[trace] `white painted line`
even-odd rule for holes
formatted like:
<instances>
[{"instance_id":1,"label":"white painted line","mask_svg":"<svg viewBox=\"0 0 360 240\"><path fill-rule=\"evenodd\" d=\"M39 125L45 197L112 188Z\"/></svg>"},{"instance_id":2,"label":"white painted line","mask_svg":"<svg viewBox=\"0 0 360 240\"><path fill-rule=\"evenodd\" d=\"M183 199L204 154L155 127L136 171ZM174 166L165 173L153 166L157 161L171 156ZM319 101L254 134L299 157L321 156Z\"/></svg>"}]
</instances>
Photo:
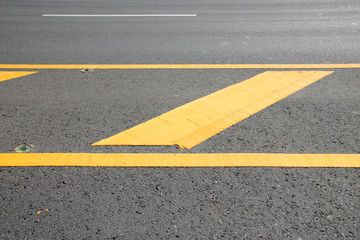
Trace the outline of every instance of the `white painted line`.
<instances>
[{"instance_id":1,"label":"white painted line","mask_svg":"<svg viewBox=\"0 0 360 240\"><path fill-rule=\"evenodd\" d=\"M195 17L198 15L196 14L44 14L41 16L48 17Z\"/></svg>"}]
</instances>

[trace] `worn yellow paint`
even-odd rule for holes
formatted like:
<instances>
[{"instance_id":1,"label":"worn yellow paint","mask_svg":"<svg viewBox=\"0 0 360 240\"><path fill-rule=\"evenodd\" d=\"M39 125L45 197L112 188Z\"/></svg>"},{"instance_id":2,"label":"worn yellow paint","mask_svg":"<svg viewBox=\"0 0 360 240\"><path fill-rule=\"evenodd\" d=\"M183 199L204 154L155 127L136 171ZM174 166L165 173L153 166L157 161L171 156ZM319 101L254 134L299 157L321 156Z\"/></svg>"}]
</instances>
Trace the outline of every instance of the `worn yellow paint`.
<instances>
[{"instance_id":1,"label":"worn yellow paint","mask_svg":"<svg viewBox=\"0 0 360 240\"><path fill-rule=\"evenodd\" d=\"M125 131L93 144L93 146L114 145L179 145L180 147L189 149L227 128L280 100L314 82L332 73L332 71L268 71L254 77L184 105Z\"/></svg>"},{"instance_id":2,"label":"worn yellow paint","mask_svg":"<svg viewBox=\"0 0 360 240\"><path fill-rule=\"evenodd\" d=\"M36 73L38 72L25 72L9 71L0 71L0 82L3 81L9 80L11 79L20 77Z\"/></svg>"},{"instance_id":3,"label":"worn yellow paint","mask_svg":"<svg viewBox=\"0 0 360 240\"><path fill-rule=\"evenodd\" d=\"M92 64L0 64L0 69L82 69L86 68L97 69L323 69L360 68L360 63L350 63L346 64L98 64L100 65Z\"/></svg>"},{"instance_id":4,"label":"worn yellow paint","mask_svg":"<svg viewBox=\"0 0 360 240\"><path fill-rule=\"evenodd\" d=\"M68 166L91 167L349 167L356 168L360 167L360 154L274 154L240 153L204 154L150 154L98 153L0 153L0 166L4 167L51 166Z\"/></svg>"}]
</instances>

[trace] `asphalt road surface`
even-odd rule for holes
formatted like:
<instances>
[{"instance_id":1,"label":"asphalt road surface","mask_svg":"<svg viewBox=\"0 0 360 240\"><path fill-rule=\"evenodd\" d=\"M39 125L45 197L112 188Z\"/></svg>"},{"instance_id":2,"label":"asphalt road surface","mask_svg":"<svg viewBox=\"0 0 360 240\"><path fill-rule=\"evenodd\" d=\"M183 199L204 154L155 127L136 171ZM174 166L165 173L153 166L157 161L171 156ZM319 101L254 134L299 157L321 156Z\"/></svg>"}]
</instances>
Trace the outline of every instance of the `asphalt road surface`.
<instances>
[{"instance_id":1,"label":"asphalt road surface","mask_svg":"<svg viewBox=\"0 0 360 240\"><path fill-rule=\"evenodd\" d=\"M193 1L157 0L153 1L139 0L117 1L113 0L95 1L82 0L72 1L12 1L2 0L1 5L1 63L58 63L62 64L79 63L93 64L130 63L245 63L339 63L358 62L360 37L359 28L360 21L358 1L319 0L315 2L311 0L239 1ZM196 14L196 17L139 17L117 18L43 17L42 14Z\"/></svg>"},{"instance_id":2,"label":"asphalt road surface","mask_svg":"<svg viewBox=\"0 0 360 240\"><path fill-rule=\"evenodd\" d=\"M297 239L360 239L359 179L360 171L356 168L267 168L261 167L201 168L1 167L0 172L0 239ZM181 150L175 146L123 146L93 147L89 145L113 135L189 102L269 70L265 69L156 69L99 70L83 73L78 70L46 69L1 69L1 71L38 71L34 74L0 82L0 153L14 152L14 148L23 143L35 144L34 153L296 153L360 154L360 69L329 69L334 73L291 95L188 150ZM0 1L0 64L9 64L220 64L359 63L360 5L359 1L311 0L281 1L96 1ZM194 14L190 16L124 16L120 17L42 16L44 14Z\"/></svg>"}]
</instances>

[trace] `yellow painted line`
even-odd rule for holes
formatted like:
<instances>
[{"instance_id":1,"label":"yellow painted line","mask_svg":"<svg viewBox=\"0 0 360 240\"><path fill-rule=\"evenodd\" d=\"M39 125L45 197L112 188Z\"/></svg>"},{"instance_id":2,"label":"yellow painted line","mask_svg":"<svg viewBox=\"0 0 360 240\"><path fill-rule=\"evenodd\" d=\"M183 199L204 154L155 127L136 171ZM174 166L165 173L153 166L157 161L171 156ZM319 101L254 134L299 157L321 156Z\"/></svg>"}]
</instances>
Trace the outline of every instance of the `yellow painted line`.
<instances>
[{"instance_id":1,"label":"yellow painted line","mask_svg":"<svg viewBox=\"0 0 360 240\"><path fill-rule=\"evenodd\" d=\"M20 77L36 73L38 72L25 72L9 71L0 71L0 82L3 81L9 80L11 79Z\"/></svg>"},{"instance_id":2,"label":"yellow painted line","mask_svg":"<svg viewBox=\"0 0 360 240\"><path fill-rule=\"evenodd\" d=\"M268 71L254 77L184 105L125 131L93 144L93 146L116 145L179 145L180 147L189 149L242 120L299 90L316 81L332 73L332 71Z\"/></svg>"},{"instance_id":3,"label":"yellow painted line","mask_svg":"<svg viewBox=\"0 0 360 240\"><path fill-rule=\"evenodd\" d=\"M360 63L350 63L348 64L97 64L31 64L0 64L0 69L82 69L86 68L97 69L323 69L360 68Z\"/></svg>"},{"instance_id":4,"label":"yellow painted line","mask_svg":"<svg viewBox=\"0 0 360 240\"><path fill-rule=\"evenodd\" d=\"M356 168L360 167L360 154L268 154L246 153L204 154L150 154L96 153L0 153L0 167L54 166L68 166L91 167L347 167Z\"/></svg>"}]
</instances>

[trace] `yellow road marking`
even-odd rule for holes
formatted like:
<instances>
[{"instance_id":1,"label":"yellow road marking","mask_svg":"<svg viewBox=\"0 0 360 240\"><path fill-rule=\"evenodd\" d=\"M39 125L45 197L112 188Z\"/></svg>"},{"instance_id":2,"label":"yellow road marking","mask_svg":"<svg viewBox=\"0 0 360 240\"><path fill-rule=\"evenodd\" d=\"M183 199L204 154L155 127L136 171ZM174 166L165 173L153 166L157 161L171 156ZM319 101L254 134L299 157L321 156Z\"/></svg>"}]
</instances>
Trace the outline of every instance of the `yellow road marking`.
<instances>
[{"instance_id":1,"label":"yellow road marking","mask_svg":"<svg viewBox=\"0 0 360 240\"><path fill-rule=\"evenodd\" d=\"M349 167L356 168L360 167L360 154L268 154L246 153L210 154L128 154L118 153L114 154L110 153L106 154L102 153L0 153L0 166L4 167L39 166L64 166L95 167Z\"/></svg>"},{"instance_id":2,"label":"yellow road marking","mask_svg":"<svg viewBox=\"0 0 360 240\"><path fill-rule=\"evenodd\" d=\"M332 73L332 71L268 71L247 80L231 86L177 108L151 120L108 138L93 144L93 146L114 145L179 145L180 147L189 149L242 120L316 81Z\"/></svg>"},{"instance_id":3,"label":"yellow road marking","mask_svg":"<svg viewBox=\"0 0 360 240\"><path fill-rule=\"evenodd\" d=\"M3 81L9 80L15 78L24 76L36 73L38 72L26 72L4 71L0 71L0 82Z\"/></svg>"},{"instance_id":4,"label":"yellow road marking","mask_svg":"<svg viewBox=\"0 0 360 240\"><path fill-rule=\"evenodd\" d=\"M0 69L82 69L86 68L97 69L327 69L350 68L360 68L360 63L351 63L349 64L98 64L100 65L92 64L0 64Z\"/></svg>"}]
</instances>

